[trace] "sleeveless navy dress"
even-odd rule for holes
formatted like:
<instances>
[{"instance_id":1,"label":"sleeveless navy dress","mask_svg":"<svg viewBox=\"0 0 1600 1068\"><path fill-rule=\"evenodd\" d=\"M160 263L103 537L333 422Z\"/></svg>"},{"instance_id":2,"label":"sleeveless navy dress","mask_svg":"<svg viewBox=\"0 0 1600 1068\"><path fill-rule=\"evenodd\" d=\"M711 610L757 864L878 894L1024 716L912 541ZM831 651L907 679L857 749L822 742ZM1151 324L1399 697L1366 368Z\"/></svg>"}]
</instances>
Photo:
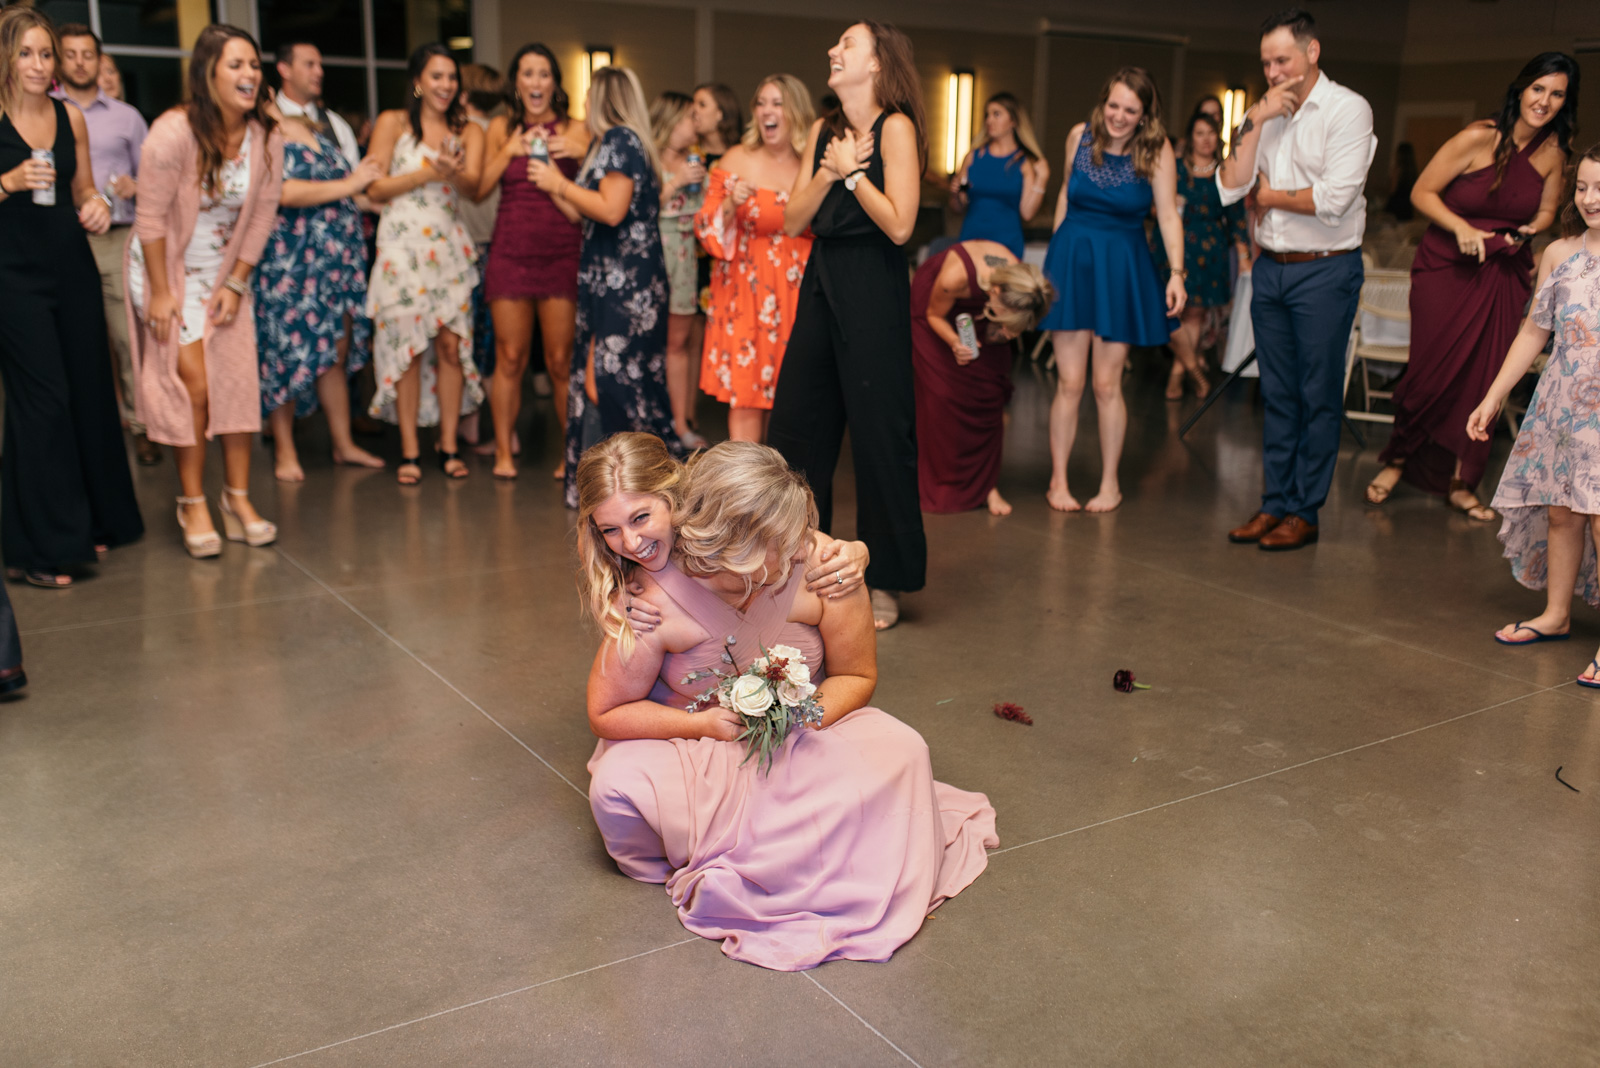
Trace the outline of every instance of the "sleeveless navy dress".
<instances>
[{"instance_id":1,"label":"sleeveless navy dress","mask_svg":"<svg viewBox=\"0 0 1600 1068\"><path fill-rule=\"evenodd\" d=\"M1025 158L1020 151L1008 157L997 157L985 149L975 152L968 170L968 205L959 240L992 240L1005 246L1020 260L1024 253L1024 237L1020 211L1024 181L1022 162Z\"/></svg>"},{"instance_id":2,"label":"sleeveless navy dress","mask_svg":"<svg viewBox=\"0 0 1600 1068\"><path fill-rule=\"evenodd\" d=\"M1092 162L1092 135L1086 126L1068 181L1068 209L1061 227L1054 233L1043 270L1060 295L1039 329L1053 331L1089 330L1105 340L1144 346L1163 346L1178 322L1166 317L1164 286L1157 273L1145 238L1144 221L1151 209L1154 193L1148 180L1137 174L1131 156L1104 153L1104 163L1097 168Z\"/></svg>"}]
</instances>

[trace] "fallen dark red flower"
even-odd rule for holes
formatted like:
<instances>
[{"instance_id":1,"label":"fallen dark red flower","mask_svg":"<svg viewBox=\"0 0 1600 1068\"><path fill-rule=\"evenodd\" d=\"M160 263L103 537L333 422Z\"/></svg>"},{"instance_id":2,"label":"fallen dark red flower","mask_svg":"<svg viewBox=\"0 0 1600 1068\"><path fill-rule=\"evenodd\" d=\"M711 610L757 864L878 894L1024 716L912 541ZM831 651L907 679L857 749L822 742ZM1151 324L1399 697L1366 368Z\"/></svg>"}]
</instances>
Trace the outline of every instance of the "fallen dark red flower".
<instances>
[{"instance_id":1,"label":"fallen dark red flower","mask_svg":"<svg viewBox=\"0 0 1600 1068\"><path fill-rule=\"evenodd\" d=\"M1126 669L1116 671L1113 678L1113 686L1117 691L1127 693L1132 692L1137 689L1150 689L1148 685L1136 682L1132 672Z\"/></svg>"},{"instance_id":2,"label":"fallen dark red flower","mask_svg":"<svg viewBox=\"0 0 1600 1068\"><path fill-rule=\"evenodd\" d=\"M1010 702L1002 702L994 705L994 714L1000 718L1033 726L1033 720L1022 707Z\"/></svg>"}]
</instances>

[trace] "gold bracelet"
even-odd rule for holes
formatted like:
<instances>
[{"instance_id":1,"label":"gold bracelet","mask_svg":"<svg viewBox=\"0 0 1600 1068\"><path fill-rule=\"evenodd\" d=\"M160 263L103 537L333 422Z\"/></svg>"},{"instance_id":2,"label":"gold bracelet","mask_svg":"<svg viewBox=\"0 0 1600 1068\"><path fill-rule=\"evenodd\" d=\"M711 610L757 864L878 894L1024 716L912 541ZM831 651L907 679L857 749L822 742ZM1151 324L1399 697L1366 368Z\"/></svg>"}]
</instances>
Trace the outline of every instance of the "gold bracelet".
<instances>
[{"instance_id":1,"label":"gold bracelet","mask_svg":"<svg viewBox=\"0 0 1600 1068\"><path fill-rule=\"evenodd\" d=\"M241 297L248 295L248 287L244 282L230 275L223 283L224 288L229 290Z\"/></svg>"},{"instance_id":2,"label":"gold bracelet","mask_svg":"<svg viewBox=\"0 0 1600 1068\"><path fill-rule=\"evenodd\" d=\"M1175 275L1182 279L1187 279L1187 271L1180 267L1169 267L1169 275Z\"/></svg>"}]
</instances>

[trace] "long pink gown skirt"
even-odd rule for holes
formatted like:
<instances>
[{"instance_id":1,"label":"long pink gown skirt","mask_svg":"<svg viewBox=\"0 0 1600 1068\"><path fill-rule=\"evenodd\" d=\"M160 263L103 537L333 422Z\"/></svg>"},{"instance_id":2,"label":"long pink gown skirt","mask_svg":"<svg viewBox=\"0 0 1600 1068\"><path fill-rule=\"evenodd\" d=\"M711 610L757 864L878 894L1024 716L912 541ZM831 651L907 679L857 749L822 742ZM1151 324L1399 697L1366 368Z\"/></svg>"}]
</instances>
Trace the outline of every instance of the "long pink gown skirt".
<instances>
[{"instance_id":1,"label":"long pink gown skirt","mask_svg":"<svg viewBox=\"0 0 1600 1068\"><path fill-rule=\"evenodd\" d=\"M686 929L721 941L728 957L777 970L804 970L833 959L884 961L915 934L930 911L972 883L987 865L986 849L997 847L996 815L986 796L934 782L927 745L915 730L879 709L867 707L848 714L823 731L800 730L786 742L765 774L744 760L744 743L673 740L600 741L589 765L591 806L609 852L624 873L640 881L664 883ZM821 660L821 645L814 628L783 621L802 579L794 578L742 618L686 579L670 567L657 580L714 635L738 635L735 650L785 642ZM718 638L669 659L661 675L684 694L658 683L654 699L668 700L704 689L679 682L685 672L716 663L725 644ZM821 677L820 663L812 663L813 679ZM707 620L720 606L728 615Z\"/></svg>"}]
</instances>

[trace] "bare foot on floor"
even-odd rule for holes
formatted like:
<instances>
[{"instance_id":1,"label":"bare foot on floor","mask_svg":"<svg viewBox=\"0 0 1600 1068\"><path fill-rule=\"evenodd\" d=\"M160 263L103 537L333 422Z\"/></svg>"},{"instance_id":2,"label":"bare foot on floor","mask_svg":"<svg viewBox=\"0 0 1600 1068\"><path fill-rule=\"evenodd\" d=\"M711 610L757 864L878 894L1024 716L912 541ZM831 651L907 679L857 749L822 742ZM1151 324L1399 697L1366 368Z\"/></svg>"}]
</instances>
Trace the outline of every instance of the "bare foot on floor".
<instances>
[{"instance_id":1,"label":"bare foot on floor","mask_svg":"<svg viewBox=\"0 0 1600 1068\"><path fill-rule=\"evenodd\" d=\"M335 449L332 454L334 463L338 465L348 465L374 469L382 469L386 463L380 458L355 445L346 450Z\"/></svg>"},{"instance_id":2,"label":"bare foot on floor","mask_svg":"<svg viewBox=\"0 0 1600 1068\"><path fill-rule=\"evenodd\" d=\"M1004 516L1012 513L1012 506L1001 496L996 488L989 491L986 502L987 508L991 515Z\"/></svg>"},{"instance_id":3,"label":"bare foot on floor","mask_svg":"<svg viewBox=\"0 0 1600 1068\"><path fill-rule=\"evenodd\" d=\"M1057 485L1052 483L1047 492L1047 501L1053 509L1065 512L1074 512L1081 511L1083 507L1068 491L1065 485Z\"/></svg>"},{"instance_id":4,"label":"bare foot on floor","mask_svg":"<svg viewBox=\"0 0 1600 1068\"><path fill-rule=\"evenodd\" d=\"M504 480L514 480L518 477L519 469L513 461L507 460L503 462L497 460L492 469L492 476L497 479Z\"/></svg>"},{"instance_id":5,"label":"bare foot on floor","mask_svg":"<svg viewBox=\"0 0 1600 1068\"><path fill-rule=\"evenodd\" d=\"M275 465L275 478L279 481L289 483L303 482L305 478L303 470L297 459L277 461Z\"/></svg>"},{"instance_id":6,"label":"bare foot on floor","mask_svg":"<svg viewBox=\"0 0 1600 1068\"><path fill-rule=\"evenodd\" d=\"M1116 510L1122 502L1122 496L1119 490L1103 490L1089 501L1085 506L1085 510L1091 513L1106 513Z\"/></svg>"}]
</instances>

